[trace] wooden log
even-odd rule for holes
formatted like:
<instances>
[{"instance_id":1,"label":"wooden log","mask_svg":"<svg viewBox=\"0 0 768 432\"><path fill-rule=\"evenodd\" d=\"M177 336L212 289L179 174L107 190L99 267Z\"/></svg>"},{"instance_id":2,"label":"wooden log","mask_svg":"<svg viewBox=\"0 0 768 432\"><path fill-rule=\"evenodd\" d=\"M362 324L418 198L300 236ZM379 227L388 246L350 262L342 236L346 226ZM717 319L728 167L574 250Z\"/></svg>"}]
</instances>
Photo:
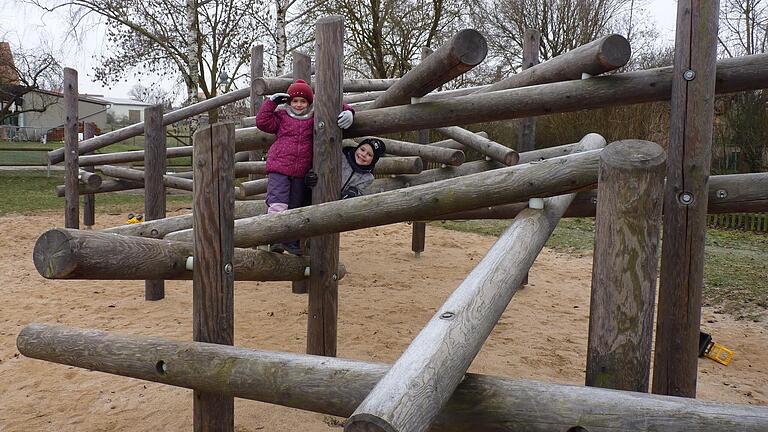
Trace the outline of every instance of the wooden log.
<instances>
[{"instance_id":1,"label":"wooden log","mask_svg":"<svg viewBox=\"0 0 768 432\"><path fill-rule=\"evenodd\" d=\"M716 214L750 212L768 212L768 173L753 173L713 176L709 177L708 206L707 214ZM528 202L494 206L437 216L429 220L462 220L485 219L512 219L523 209L527 207ZM596 191L580 192L563 217L595 217L596 213L597 195Z\"/></svg>"},{"instance_id":2,"label":"wooden log","mask_svg":"<svg viewBox=\"0 0 768 432\"><path fill-rule=\"evenodd\" d=\"M520 213L477 266L451 295L349 418L344 431L352 432L375 431L426 431L445 405L465 374L472 361L479 351L562 216L573 200L575 193L547 199L543 210L527 209ZM583 141L581 150L594 150L602 147L605 141L596 138Z\"/></svg>"},{"instance_id":3,"label":"wooden log","mask_svg":"<svg viewBox=\"0 0 768 432\"><path fill-rule=\"evenodd\" d=\"M246 162L235 162L235 177L241 177L245 175L253 175L257 177L253 180L261 179L266 173L266 161L248 161Z\"/></svg>"},{"instance_id":4,"label":"wooden log","mask_svg":"<svg viewBox=\"0 0 768 432\"><path fill-rule=\"evenodd\" d=\"M466 151L466 146L452 139L447 139L428 144L432 146L444 148L448 148L452 149ZM487 138L488 134L482 131L474 133L482 137Z\"/></svg>"},{"instance_id":5,"label":"wooden log","mask_svg":"<svg viewBox=\"0 0 768 432\"><path fill-rule=\"evenodd\" d=\"M516 166L445 180L404 189L363 196L336 202L289 210L279 213L238 220L235 225L235 241L237 246L250 247L277 241L288 236L312 236L420 219L462 210L513 202L518 202L531 197L544 197L593 188L597 180L598 151L590 151L530 164ZM166 235L166 238L181 241L191 241L190 231L180 231Z\"/></svg>"},{"instance_id":6,"label":"wooden log","mask_svg":"<svg viewBox=\"0 0 768 432\"><path fill-rule=\"evenodd\" d=\"M557 113L666 100L670 99L672 80L672 67L667 67L591 78L587 80L561 82L485 93L482 98L472 95L410 105L396 106L358 112L355 117L355 122L345 133L346 138L376 135L387 133L476 123ZM716 93L726 93L768 87L768 53L721 60L718 65Z\"/></svg>"},{"instance_id":7,"label":"wooden log","mask_svg":"<svg viewBox=\"0 0 768 432\"><path fill-rule=\"evenodd\" d=\"M166 192L163 178L166 171L166 128L162 125L163 105L155 105L144 109L145 141L144 178L144 219L148 221L166 218ZM160 300L164 298L164 281L159 279L147 279L145 283L145 300L150 301Z\"/></svg>"},{"instance_id":8,"label":"wooden log","mask_svg":"<svg viewBox=\"0 0 768 432\"><path fill-rule=\"evenodd\" d=\"M65 162L64 178L65 182L64 218L66 228L79 228L79 187L78 138L79 131L78 110L79 97L78 90L78 75L76 70L69 68L64 68L64 112L65 116L64 137L65 144L64 149L66 153L61 157Z\"/></svg>"},{"instance_id":9,"label":"wooden log","mask_svg":"<svg viewBox=\"0 0 768 432\"><path fill-rule=\"evenodd\" d=\"M524 33L523 42L522 70L525 71L539 64L539 60L538 53L541 40L541 35L538 30L527 28ZM525 152L535 150L535 133L536 117L522 118L518 124L518 133L517 152ZM610 39L611 36L617 36L619 35L612 35L602 39ZM625 43L627 41L623 37L619 36ZM630 48L627 42L625 47ZM628 61L629 55L624 62ZM612 49L608 52L614 52ZM518 87L513 83L514 87Z\"/></svg>"},{"instance_id":10,"label":"wooden log","mask_svg":"<svg viewBox=\"0 0 768 432\"><path fill-rule=\"evenodd\" d=\"M428 57L413 68L375 100L371 106L373 109L409 103L412 97L421 97L445 83L473 68L485 59L487 52L487 44L485 39L478 31L471 29L465 29L460 31Z\"/></svg>"},{"instance_id":11,"label":"wooden log","mask_svg":"<svg viewBox=\"0 0 768 432\"><path fill-rule=\"evenodd\" d=\"M233 123L219 123L197 130L193 137L194 154L193 159L195 191L193 195L194 212L193 217L194 236L193 247L195 259L193 277L193 341L233 345L234 339L234 270L233 266L234 174L235 132ZM234 431L234 400L232 396L195 389L193 393L193 414L195 430Z\"/></svg>"},{"instance_id":12,"label":"wooden log","mask_svg":"<svg viewBox=\"0 0 768 432\"><path fill-rule=\"evenodd\" d=\"M423 172L423 160L419 157L414 156L412 157L384 157L379 160L374 168L373 174L383 174L387 175L394 174L417 174Z\"/></svg>"},{"instance_id":13,"label":"wooden log","mask_svg":"<svg viewBox=\"0 0 768 432\"><path fill-rule=\"evenodd\" d=\"M616 34L611 34L581 46L549 60L524 69L522 72L495 83L483 89L477 93L484 93L527 86L570 80L579 80L584 72L593 76L620 68L627 63L631 55L631 49L629 43L623 36Z\"/></svg>"},{"instance_id":14,"label":"wooden log","mask_svg":"<svg viewBox=\"0 0 768 432\"><path fill-rule=\"evenodd\" d=\"M83 197L83 224L86 229L90 229L95 223L95 206L96 202L95 198L95 194L85 194ZM85 122L84 126L83 139L89 139L95 135L95 124L90 122ZM85 171L86 172L93 173L94 169L91 167L84 167L81 172ZM97 176L99 178L97 187L101 185L102 181L101 176Z\"/></svg>"},{"instance_id":15,"label":"wooden log","mask_svg":"<svg viewBox=\"0 0 768 432\"><path fill-rule=\"evenodd\" d=\"M101 185L102 181L102 177L92 171L89 171L84 169L80 169L79 172L78 179L81 183L87 187L92 188L97 188Z\"/></svg>"},{"instance_id":16,"label":"wooden log","mask_svg":"<svg viewBox=\"0 0 768 432\"><path fill-rule=\"evenodd\" d=\"M351 105L352 105L357 111L358 107L353 105L362 102L371 102L384 93L384 91L377 91L373 92L369 92L347 95L346 93L344 96L344 101Z\"/></svg>"},{"instance_id":17,"label":"wooden log","mask_svg":"<svg viewBox=\"0 0 768 432\"><path fill-rule=\"evenodd\" d=\"M47 231L38 238L33 253L33 260L40 275L48 279L97 280L191 280L194 272L186 267L188 260L194 256L192 243L136 237L104 232L55 228ZM310 258L268 252L254 249L235 248L233 262L235 281L288 281L305 280ZM341 280L347 271L341 263L337 271ZM126 257L131 257L131 265L126 267Z\"/></svg>"},{"instance_id":18,"label":"wooden log","mask_svg":"<svg viewBox=\"0 0 768 432\"><path fill-rule=\"evenodd\" d=\"M267 192L267 188L268 180L265 178L261 179L242 182L237 190L236 194L236 198L240 199L244 199L245 197L259 194Z\"/></svg>"},{"instance_id":19,"label":"wooden log","mask_svg":"<svg viewBox=\"0 0 768 432\"><path fill-rule=\"evenodd\" d=\"M417 259L425 249L426 237L426 223L418 221L412 221L412 242L411 246L415 256ZM419 143L425 148L437 148L426 146L430 140L430 130L419 130L417 133ZM433 50L427 46L421 48L421 57L422 61L432 54ZM465 158L463 151L461 153L461 159L456 159L456 163L448 163L445 165L450 165L457 166L464 162ZM411 103L415 103L420 100L416 98L412 98Z\"/></svg>"},{"instance_id":20,"label":"wooden log","mask_svg":"<svg viewBox=\"0 0 768 432\"><path fill-rule=\"evenodd\" d=\"M217 108L246 98L250 96L250 88L247 87L223 94L171 112L164 114L163 119L163 125L168 125L193 116L198 115ZM91 152L104 147L142 134L144 130L143 121L120 129L97 136L87 141L83 141L78 147L79 154ZM48 153L48 159L50 164L56 164L63 161L64 153L63 149L57 149Z\"/></svg>"},{"instance_id":21,"label":"wooden log","mask_svg":"<svg viewBox=\"0 0 768 432\"><path fill-rule=\"evenodd\" d=\"M85 185L80 185L78 191L79 195L102 193L119 191L143 188L143 183L132 181L117 179L112 180L103 180L101 185L97 188L92 188ZM55 189L57 196L62 198L65 194L65 185L57 185Z\"/></svg>"},{"instance_id":22,"label":"wooden log","mask_svg":"<svg viewBox=\"0 0 768 432\"><path fill-rule=\"evenodd\" d=\"M586 374L585 385L647 393L650 374L659 242L666 155L663 149L655 143L636 140L626 140L613 143L602 152L599 173L594 255L592 277Z\"/></svg>"},{"instance_id":23,"label":"wooden log","mask_svg":"<svg viewBox=\"0 0 768 432\"><path fill-rule=\"evenodd\" d=\"M137 224L122 225L102 230L100 232L119 234L129 236L135 236L151 238L162 238L168 233L185 229L190 229L192 226L192 214L186 214L153 221L147 221ZM262 201L236 201L235 206L234 215L236 219L260 215L266 213L266 204Z\"/></svg>"},{"instance_id":24,"label":"wooden log","mask_svg":"<svg viewBox=\"0 0 768 432\"><path fill-rule=\"evenodd\" d=\"M319 19L316 23L315 38L316 65L317 75L314 122L313 169L323 173L313 190L312 199L314 204L324 203L339 199L339 184L341 184L341 164L342 132L335 121L342 109L343 43L343 17L334 15ZM339 233L328 232L324 235L312 239L310 255L312 265L308 288L309 293L308 308L307 353L332 357L336 355L337 343L338 277L335 273L338 267L339 257ZM298 238L308 237L296 232ZM300 211L304 209L294 209L289 211Z\"/></svg>"},{"instance_id":25,"label":"wooden log","mask_svg":"<svg viewBox=\"0 0 768 432\"><path fill-rule=\"evenodd\" d=\"M424 145L429 143L419 144L398 140L380 137L376 137L385 143L387 153L400 156L416 156L424 161L441 163L447 165L458 166L465 162L465 155L463 151L459 150L434 146ZM358 138L357 142L361 141Z\"/></svg>"},{"instance_id":26,"label":"wooden log","mask_svg":"<svg viewBox=\"0 0 768 432\"><path fill-rule=\"evenodd\" d=\"M390 365L286 353L280 353L205 343L169 340L157 337L130 336L96 330L85 330L58 325L30 324L21 329L16 341L17 349L25 356L86 369L187 388L193 388L342 417L348 417L386 372ZM555 384L467 373L436 420L432 430L448 432L489 431L523 431L540 432L561 431L710 432L714 430L749 432L764 432L768 426L768 408L760 406L740 405L578 386Z\"/></svg>"},{"instance_id":27,"label":"wooden log","mask_svg":"<svg viewBox=\"0 0 768 432\"><path fill-rule=\"evenodd\" d=\"M309 55L299 53L295 52L293 59L293 69L295 78L303 79L306 82L311 84L311 59ZM292 293L297 294L303 294L308 292L309 285L309 281L305 279L292 282ZM299 249L302 255L308 255L307 243L307 239L299 239Z\"/></svg>"},{"instance_id":28,"label":"wooden log","mask_svg":"<svg viewBox=\"0 0 768 432\"><path fill-rule=\"evenodd\" d=\"M664 197L664 231L659 288L659 307L656 338L652 393L695 398L699 349L699 334L704 265L707 201L707 182L710 172L717 56L717 36L719 1L701 1L683 0L678 2L676 43L672 82L667 174L667 180ZM767 85L764 80L756 85Z\"/></svg>"},{"instance_id":29,"label":"wooden log","mask_svg":"<svg viewBox=\"0 0 768 432\"><path fill-rule=\"evenodd\" d=\"M462 128L454 126L437 128L436 130L441 133L467 146L492 159L507 165L513 165L517 163L519 159L519 155L515 150L498 143L487 138L482 137L472 132Z\"/></svg>"},{"instance_id":30,"label":"wooden log","mask_svg":"<svg viewBox=\"0 0 768 432\"><path fill-rule=\"evenodd\" d=\"M459 96L464 96L469 94L473 94L485 88L489 87L489 85L484 85L480 86L475 86L450 90L429 93L420 98L422 102L447 99ZM361 111L372 108L374 98L384 93L379 93L372 99L364 98L355 103L349 101L353 99L353 95L345 98L353 107L357 111Z\"/></svg>"},{"instance_id":31,"label":"wooden log","mask_svg":"<svg viewBox=\"0 0 768 432\"><path fill-rule=\"evenodd\" d=\"M136 182L145 182L145 171L119 166L104 165L99 168L104 174L109 176ZM188 191L193 191L193 180L169 175L162 175L162 181L165 186L172 188Z\"/></svg>"},{"instance_id":32,"label":"wooden log","mask_svg":"<svg viewBox=\"0 0 768 432\"><path fill-rule=\"evenodd\" d=\"M345 79L343 82L343 92L372 92L385 91L400 80L398 79ZM293 83L294 78L289 79L281 78L258 78L254 83L257 94L264 95L268 95L287 91L287 88Z\"/></svg>"},{"instance_id":33,"label":"wooden log","mask_svg":"<svg viewBox=\"0 0 768 432\"><path fill-rule=\"evenodd\" d=\"M251 80L250 85L250 115L255 116L258 112L263 102L263 96L258 94L254 85L254 80L263 76L264 70L264 46L260 44L252 47L251 52L250 76ZM254 161L259 160L260 156L258 151L252 150L249 153L249 160ZM244 126L255 126L255 122L255 117L251 117L254 121L246 123L244 118L241 123ZM248 180L256 180L258 177L254 174L248 174ZM236 168L234 176L238 177L238 173Z\"/></svg>"}]
</instances>

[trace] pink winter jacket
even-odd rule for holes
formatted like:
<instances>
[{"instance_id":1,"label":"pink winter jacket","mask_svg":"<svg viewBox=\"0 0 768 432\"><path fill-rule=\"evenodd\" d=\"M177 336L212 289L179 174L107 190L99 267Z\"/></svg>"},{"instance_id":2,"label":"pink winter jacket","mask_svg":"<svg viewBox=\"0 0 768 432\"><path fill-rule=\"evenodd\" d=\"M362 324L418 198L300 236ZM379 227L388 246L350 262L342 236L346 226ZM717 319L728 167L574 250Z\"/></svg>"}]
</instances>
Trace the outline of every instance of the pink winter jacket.
<instances>
[{"instance_id":1,"label":"pink winter jacket","mask_svg":"<svg viewBox=\"0 0 768 432\"><path fill-rule=\"evenodd\" d=\"M263 102L256 117L256 126L262 131L276 135L276 140L270 147L267 157L266 168L267 173L277 173L294 177L304 177L312 166L313 152L313 129L314 121L313 116L303 119L293 118L286 109L278 109L275 102L267 98ZM344 110L351 110L350 105L344 104Z\"/></svg>"}]
</instances>

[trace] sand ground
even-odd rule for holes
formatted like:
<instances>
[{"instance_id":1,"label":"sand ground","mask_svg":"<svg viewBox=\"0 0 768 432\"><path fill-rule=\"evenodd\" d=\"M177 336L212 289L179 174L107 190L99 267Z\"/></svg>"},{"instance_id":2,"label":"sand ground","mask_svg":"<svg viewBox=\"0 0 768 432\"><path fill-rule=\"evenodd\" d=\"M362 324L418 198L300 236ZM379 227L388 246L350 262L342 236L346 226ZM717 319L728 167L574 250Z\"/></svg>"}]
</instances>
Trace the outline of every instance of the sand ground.
<instances>
[{"instance_id":1,"label":"sand ground","mask_svg":"<svg viewBox=\"0 0 768 432\"><path fill-rule=\"evenodd\" d=\"M33 322L56 324L181 340L192 340L191 282L167 282L165 301L144 302L142 281L53 281L42 278L32 264L32 250L37 237L48 228L64 225L61 213L35 216L0 217L0 246L4 252L0 262L0 431L189 431L192 426L192 391L25 358L16 350L15 339L22 327ZM417 259L410 250L410 225L399 224L341 234L341 258L350 273L339 283L339 323L338 356L378 362L393 362L437 309L490 248L494 238L428 227L426 251ZM471 367L472 372L568 384L583 384L587 339L591 256L570 256L545 249L532 268L529 286L517 293ZM709 307L703 310L703 327L720 343L736 351L735 359L727 368L707 359L699 362L698 398L709 400L768 406L768 325L736 320ZM305 350L307 296L291 294L290 283L235 282L235 345L244 347L301 353ZM245 400L235 400L236 431L341 431L338 418ZM124 223L125 215L97 215L97 229Z\"/></svg>"}]
</instances>

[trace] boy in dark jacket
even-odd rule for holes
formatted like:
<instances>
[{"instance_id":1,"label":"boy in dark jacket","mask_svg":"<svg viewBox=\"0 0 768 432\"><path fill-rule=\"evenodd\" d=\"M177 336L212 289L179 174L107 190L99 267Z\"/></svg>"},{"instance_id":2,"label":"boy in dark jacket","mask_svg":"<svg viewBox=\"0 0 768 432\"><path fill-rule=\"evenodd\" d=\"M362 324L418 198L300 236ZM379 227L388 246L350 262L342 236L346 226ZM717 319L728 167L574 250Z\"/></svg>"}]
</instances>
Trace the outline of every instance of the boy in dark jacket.
<instances>
[{"instance_id":1,"label":"boy in dark jacket","mask_svg":"<svg viewBox=\"0 0 768 432\"><path fill-rule=\"evenodd\" d=\"M359 143L356 147L344 147L342 150L344 157L342 164L341 186L340 199L346 199L364 195L374 179L373 171L377 162L386 152L385 144L382 140L375 138L366 138ZM305 179L306 185L311 188L317 184L317 174L310 170Z\"/></svg>"}]
</instances>

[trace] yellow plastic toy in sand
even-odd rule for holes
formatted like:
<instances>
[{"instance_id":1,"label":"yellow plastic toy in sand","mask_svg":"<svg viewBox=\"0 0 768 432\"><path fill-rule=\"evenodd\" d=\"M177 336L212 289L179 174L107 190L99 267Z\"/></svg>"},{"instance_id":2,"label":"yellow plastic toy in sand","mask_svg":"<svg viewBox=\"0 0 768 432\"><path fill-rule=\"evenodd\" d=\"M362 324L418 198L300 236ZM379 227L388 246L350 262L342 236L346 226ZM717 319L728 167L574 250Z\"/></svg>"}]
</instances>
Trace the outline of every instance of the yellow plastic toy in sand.
<instances>
[{"instance_id":1,"label":"yellow plastic toy in sand","mask_svg":"<svg viewBox=\"0 0 768 432\"><path fill-rule=\"evenodd\" d=\"M734 351L712 341L712 336L704 332L700 332L699 347L699 356L708 358L716 362L726 366L731 362L734 356Z\"/></svg>"},{"instance_id":2,"label":"yellow plastic toy in sand","mask_svg":"<svg viewBox=\"0 0 768 432\"><path fill-rule=\"evenodd\" d=\"M143 220L143 216L144 215L140 214L135 215L131 213L131 214L128 215L128 219L126 223L127 224L137 224L142 222Z\"/></svg>"}]
</instances>

